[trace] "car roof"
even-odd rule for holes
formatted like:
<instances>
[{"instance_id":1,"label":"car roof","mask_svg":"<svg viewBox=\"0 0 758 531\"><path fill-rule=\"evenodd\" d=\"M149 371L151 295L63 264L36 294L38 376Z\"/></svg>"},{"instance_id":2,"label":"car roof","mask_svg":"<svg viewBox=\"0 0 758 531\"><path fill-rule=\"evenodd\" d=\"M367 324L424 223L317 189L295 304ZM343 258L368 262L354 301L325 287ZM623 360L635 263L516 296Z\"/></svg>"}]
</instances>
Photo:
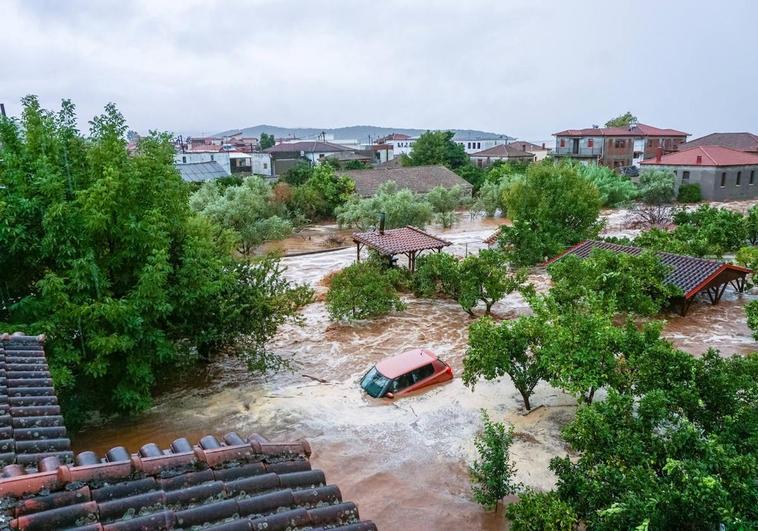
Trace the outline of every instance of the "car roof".
<instances>
[{"instance_id":1,"label":"car roof","mask_svg":"<svg viewBox=\"0 0 758 531\"><path fill-rule=\"evenodd\" d=\"M377 363L376 367L381 374L389 378L395 378L421 367L430 364L438 358L430 351L425 349L413 349L383 360Z\"/></svg>"}]
</instances>

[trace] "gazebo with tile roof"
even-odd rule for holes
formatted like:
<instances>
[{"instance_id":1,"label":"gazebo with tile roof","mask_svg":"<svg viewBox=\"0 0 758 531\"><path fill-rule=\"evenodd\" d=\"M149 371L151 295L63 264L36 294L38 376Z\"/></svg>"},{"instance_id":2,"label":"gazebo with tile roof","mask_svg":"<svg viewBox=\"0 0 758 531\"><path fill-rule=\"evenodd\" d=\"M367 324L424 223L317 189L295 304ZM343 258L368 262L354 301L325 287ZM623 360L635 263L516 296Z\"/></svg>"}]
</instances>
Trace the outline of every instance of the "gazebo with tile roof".
<instances>
[{"instance_id":1,"label":"gazebo with tile roof","mask_svg":"<svg viewBox=\"0 0 758 531\"><path fill-rule=\"evenodd\" d=\"M685 315L694 299L698 294L705 293L713 305L718 304L727 286L731 285L738 292L743 292L746 285L746 277L751 270L734 264L690 256L661 252L655 253L663 264L669 266L671 270L665 280L669 283L679 288L683 294L680 300L681 315ZM569 254L584 258L588 257L596 249L600 249L618 253L638 255L646 250L638 247L620 245L602 241L586 240L570 248L547 262L549 264Z\"/></svg>"},{"instance_id":2,"label":"gazebo with tile roof","mask_svg":"<svg viewBox=\"0 0 758 531\"><path fill-rule=\"evenodd\" d=\"M375 231L357 233L353 233L353 240L357 247L356 259L360 263L360 252L364 246L369 248L384 256L391 257L398 255L405 255L408 259L408 267L411 271L415 271L415 262L418 254L426 250L434 250L438 252L444 247L451 245L449 241L439 238L412 226L385 230L381 228Z\"/></svg>"}]
</instances>

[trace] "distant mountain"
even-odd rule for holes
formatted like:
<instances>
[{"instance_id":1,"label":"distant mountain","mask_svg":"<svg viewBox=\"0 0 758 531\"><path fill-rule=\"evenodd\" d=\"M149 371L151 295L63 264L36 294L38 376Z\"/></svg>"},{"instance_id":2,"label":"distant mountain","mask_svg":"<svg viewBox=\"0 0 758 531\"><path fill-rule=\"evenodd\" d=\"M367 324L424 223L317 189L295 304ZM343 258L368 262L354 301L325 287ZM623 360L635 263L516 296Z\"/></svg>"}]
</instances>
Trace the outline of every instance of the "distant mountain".
<instances>
[{"instance_id":1,"label":"distant mountain","mask_svg":"<svg viewBox=\"0 0 758 531\"><path fill-rule=\"evenodd\" d=\"M367 142L392 133L400 133L415 137L424 133L427 129L417 129L382 127L366 125L334 128L291 128L268 125L257 125L240 129L232 129L218 133L213 136L227 136L240 131L245 136L255 137L259 138L261 133L273 134L277 138L286 138L317 139L322 132L332 136L336 140L356 139L360 142ZM462 139L474 138L485 139L501 138L508 135L474 130L467 130L451 129L456 133L456 137Z\"/></svg>"}]
</instances>

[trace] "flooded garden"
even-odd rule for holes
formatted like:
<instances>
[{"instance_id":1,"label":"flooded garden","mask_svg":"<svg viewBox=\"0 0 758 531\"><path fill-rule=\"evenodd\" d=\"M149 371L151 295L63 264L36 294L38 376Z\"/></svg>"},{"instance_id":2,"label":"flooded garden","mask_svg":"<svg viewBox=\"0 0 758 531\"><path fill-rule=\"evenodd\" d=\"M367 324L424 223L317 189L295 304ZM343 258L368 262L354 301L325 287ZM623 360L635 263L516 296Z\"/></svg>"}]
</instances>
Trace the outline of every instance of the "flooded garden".
<instances>
[{"instance_id":1,"label":"flooded garden","mask_svg":"<svg viewBox=\"0 0 758 531\"><path fill-rule=\"evenodd\" d=\"M501 514L486 513L470 497L467 467L474 455L473 438L481 427L480 410L485 408L493 418L513 424L515 439L512 453L521 483L538 488L551 488L555 479L547 467L551 458L568 452L559 429L575 415L576 399L542 382L532 397L533 411L525 416L520 396L508 377L493 382L479 381L473 393L459 378L398 400L372 399L360 390L358 380L373 364L386 357L417 347L429 348L451 365L456 376L461 373L471 318L453 301L406 299L408 309L379 319L348 324L330 321L323 301L323 278L351 263L356 258L349 232L327 225L312 227L286 240L265 245L265 251L277 249L291 255L281 259L291 280L314 286L317 301L303 309L303 326L284 325L268 347L289 362L291 370L264 376L252 376L238 359L221 359L176 379L157 396L153 408L138 416L89 427L72 438L75 450L103 451L120 444L133 451L149 441L164 447L180 435L195 440L208 433L220 434L234 430L244 434L257 432L272 440L308 439L313 450L313 467L323 469L330 484L339 484L345 497L356 502L363 517L372 519L382 529L500 529L506 526ZM740 295L728 290L717 307L704 302L694 305L686 317L666 312L665 335L681 348L697 356L712 346L726 355L754 351L755 343L745 321L743 305L756 297L755 292ZM430 231L452 242L447 251L461 256L484 248L483 242L505 219L472 219L461 213L459 222L451 230L432 227ZM530 310L520 295L512 294L496 304L492 312L502 318L513 318ZM626 225L624 210L606 211L606 235L627 236L635 232ZM532 269L530 280L541 291L549 287L549 275L540 267Z\"/></svg>"}]
</instances>

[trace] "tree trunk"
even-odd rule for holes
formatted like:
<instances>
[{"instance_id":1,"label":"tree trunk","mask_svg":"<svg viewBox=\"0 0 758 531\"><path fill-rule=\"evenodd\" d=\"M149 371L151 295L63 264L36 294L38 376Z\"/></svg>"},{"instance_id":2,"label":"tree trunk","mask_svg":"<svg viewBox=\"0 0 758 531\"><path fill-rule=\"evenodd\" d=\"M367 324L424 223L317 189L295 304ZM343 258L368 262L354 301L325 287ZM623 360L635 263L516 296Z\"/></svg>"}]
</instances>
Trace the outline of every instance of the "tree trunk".
<instances>
[{"instance_id":1,"label":"tree trunk","mask_svg":"<svg viewBox=\"0 0 758 531\"><path fill-rule=\"evenodd\" d=\"M595 391L595 387L591 387L589 390L588 394L584 397L584 399L587 404L591 404L593 400Z\"/></svg>"},{"instance_id":2,"label":"tree trunk","mask_svg":"<svg viewBox=\"0 0 758 531\"><path fill-rule=\"evenodd\" d=\"M520 389L518 389L522 397L526 410L529 411L531 410L530 399L530 393L525 390L518 388Z\"/></svg>"}]
</instances>

